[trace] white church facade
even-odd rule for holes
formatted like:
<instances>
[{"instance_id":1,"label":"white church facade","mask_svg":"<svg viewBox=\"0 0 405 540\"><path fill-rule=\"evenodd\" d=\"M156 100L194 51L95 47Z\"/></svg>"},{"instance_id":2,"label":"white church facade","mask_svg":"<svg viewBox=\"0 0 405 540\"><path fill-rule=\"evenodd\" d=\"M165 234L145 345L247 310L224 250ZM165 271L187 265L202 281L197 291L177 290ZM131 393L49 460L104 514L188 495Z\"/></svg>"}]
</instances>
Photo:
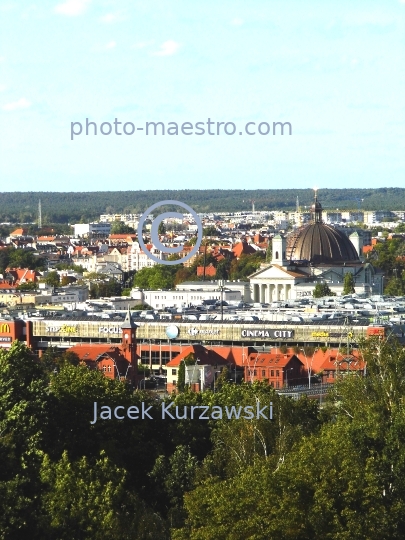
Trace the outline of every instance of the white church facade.
<instances>
[{"instance_id":1,"label":"white church facade","mask_svg":"<svg viewBox=\"0 0 405 540\"><path fill-rule=\"evenodd\" d=\"M253 302L269 303L311 296L317 283L326 283L332 292L339 296L343 294L345 275L350 272L353 276L354 289L357 294L380 295L383 291L383 275L375 270L370 263L362 261L362 241L357 231L348 237L343 233L329 225L322 222L322 207L315 194L315 201L312 207L312 223L305 225L289 235L287 238L277 235L273 238L272 247L272 259L270 265L263 266L254 274L250 278L251 297Z\"/></svg>"}]
</instances>

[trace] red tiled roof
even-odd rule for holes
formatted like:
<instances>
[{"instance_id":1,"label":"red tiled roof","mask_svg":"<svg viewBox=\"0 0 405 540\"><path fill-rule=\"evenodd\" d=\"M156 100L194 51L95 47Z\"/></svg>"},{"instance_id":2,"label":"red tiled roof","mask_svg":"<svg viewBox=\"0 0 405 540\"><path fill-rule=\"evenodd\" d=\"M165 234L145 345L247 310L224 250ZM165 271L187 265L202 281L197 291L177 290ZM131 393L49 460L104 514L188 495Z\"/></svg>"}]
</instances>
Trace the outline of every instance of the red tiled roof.
<instances>
[{"instance_id":1,"label":"red tiled roof","mask_svg":"<svg viewBox=\"0 0 405 540\"><path fill-rule=\"evenodd\" d=\"M15 284L19 284L21 282L36 282L38 277L40 275L37 271L33 270L17 268L7 268L6 273L12 276Z\"/></svg>"},{"instance_id":2,"label":"red tiled roof","mask_svg":"<svg viewBox=\"0 0 405 540\"><path fill-rule=\"evenodd\" d=\"M15 230L11 233L11 236L23 236L27 234L27 229L21 228L19 228Z\"/></svg>"},{"instance_id":3,"label":"red tiled roof","mask_svg":"<svg viewBox=\"0 0 405 540\"><path fill-rule=\"evenodd\" d=\"M207 349L200 345L191 345L184 348L182 352L165 365L169 367L174 367L179 366L181 361L190 354L194 354L195 358L200 360L199 364L204 365L225 365L230 363L225 359L213 349Z\"/></svg>"},{"instance_id":4,"label":"red tiled roof","mask_svg":"<svg viewBox=\"0 0 405 540\"><path fill-rule=\"evenodd\" d=\"M197 276L202 276L204 275L212 277L216 275L216 269L211 263L210 265L205 267L205 275L204 272L204 267L202 266L198 266L197 269Z\"/></svg>"},{"instance_id":5,"label":"red tiled roof","mask_svg":"<svg viewBox=\"0 0 405 540\"><path fill-rule=\"evenodd\" d=\"M251 254L256 253L256 250L251 246L244 241L238 243L234 246L232 250L235 256L238 258L243 254Z\"/></svg>"},{"instance_id":6,"label":"red tiled roof","mask_svg":"<svg viewBox=\"0 0 405 540\"><path fill-rule=\"evenodd\" d=\"M248 358L248 366L255 366L258 368L264 366L273 367L271 366L284 367L295 357L302 363L298 356L294 354L285 354L281 353L257 353L251 354Z\"/></svg>"}]
</instances>

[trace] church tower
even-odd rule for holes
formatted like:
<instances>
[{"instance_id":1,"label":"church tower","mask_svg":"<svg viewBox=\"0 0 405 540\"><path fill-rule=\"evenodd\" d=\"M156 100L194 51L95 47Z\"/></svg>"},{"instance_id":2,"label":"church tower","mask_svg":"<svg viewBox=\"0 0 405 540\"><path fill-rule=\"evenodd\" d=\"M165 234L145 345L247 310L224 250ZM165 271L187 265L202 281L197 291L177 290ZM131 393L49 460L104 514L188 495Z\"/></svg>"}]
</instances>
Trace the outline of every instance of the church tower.
<instances>
[{"instance_id":1,"label":"church tower","mask_svg":"<svg viewBox=\"0 0 405 540\"><path fill-rule=\"evenodd\" d=\"M131 374L128 378L134 381L137 379L137 365L136 342L136 332L137 326L132 319L129 307L124 322L121 327L122 333L122 342L121 347L124 355L132 367L130 368Z\"/></svg>"},{"instance_id":2,"label":"church tower","mask_svg":"<svg viewBox=\"0 0 405 540\"><path fill-rule=\"evenodd\" d=\"M314 202L312 206L311 207L311 218L314 224L315 223L322 223L322 211L323 211L321 203L318 201L317 196L317 192L318 188L314 188Z\"/></svg>"},{"instance_id":3,"label":"church tower","mask_svg":"<svg viewBox=\"0 0 405 540\"><path fill-rule=\"evenodd\" d=\"M272 244L272 257L271 264L275 265L284 266L288 266L288 262L286 256L286 238L278 234L273 237Z\"/></svg>"}]
</instances>

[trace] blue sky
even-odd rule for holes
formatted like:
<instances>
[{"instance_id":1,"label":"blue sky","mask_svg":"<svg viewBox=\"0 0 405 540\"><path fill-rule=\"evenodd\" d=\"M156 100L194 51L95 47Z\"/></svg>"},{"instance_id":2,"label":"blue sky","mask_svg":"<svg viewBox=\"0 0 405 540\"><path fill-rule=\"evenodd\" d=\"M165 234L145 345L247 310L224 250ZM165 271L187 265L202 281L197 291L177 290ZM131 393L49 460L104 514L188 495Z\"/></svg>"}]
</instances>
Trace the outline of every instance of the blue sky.
<instances>
[{"instance_id":1,"label":"blue sky","mask_svg":"<svg viewBox=\"0 0 405 540\"><path fill-rule=\"evenodd\" d=\"M36 2L0 0L0 157L1 191L47 190L54 191L208 188L361 187L404 186L405 156L405 0L267 0L141 1L61 0ZM70 121L84 122L86 117L98 123L120 121L143 125L147 121L178 122L234 122L239 129L249 122L290 121L293 131L292 136L208 136L145 136L142 131L132 136L81 136L70 140Z\"/></svg>"}]
</instances>

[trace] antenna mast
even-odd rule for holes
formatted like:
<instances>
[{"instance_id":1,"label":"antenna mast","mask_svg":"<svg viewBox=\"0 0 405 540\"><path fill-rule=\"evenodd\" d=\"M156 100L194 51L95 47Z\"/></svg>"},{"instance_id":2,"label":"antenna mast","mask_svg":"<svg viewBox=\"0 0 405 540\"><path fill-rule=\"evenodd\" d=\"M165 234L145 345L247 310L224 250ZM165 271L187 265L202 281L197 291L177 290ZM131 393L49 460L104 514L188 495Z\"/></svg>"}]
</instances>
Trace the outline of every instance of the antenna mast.
<instances>
[{"instance_id":1,"label":"antenna mast","mask_svg":"<svg viewBox=\"0 0 405 540\"><path fill-rule=\"evenodd\" d=\"M41 229L42 229L42 213L41 204L41 200L39 200L38 207L38 228Z\"/></svg>"}]
</instances>

